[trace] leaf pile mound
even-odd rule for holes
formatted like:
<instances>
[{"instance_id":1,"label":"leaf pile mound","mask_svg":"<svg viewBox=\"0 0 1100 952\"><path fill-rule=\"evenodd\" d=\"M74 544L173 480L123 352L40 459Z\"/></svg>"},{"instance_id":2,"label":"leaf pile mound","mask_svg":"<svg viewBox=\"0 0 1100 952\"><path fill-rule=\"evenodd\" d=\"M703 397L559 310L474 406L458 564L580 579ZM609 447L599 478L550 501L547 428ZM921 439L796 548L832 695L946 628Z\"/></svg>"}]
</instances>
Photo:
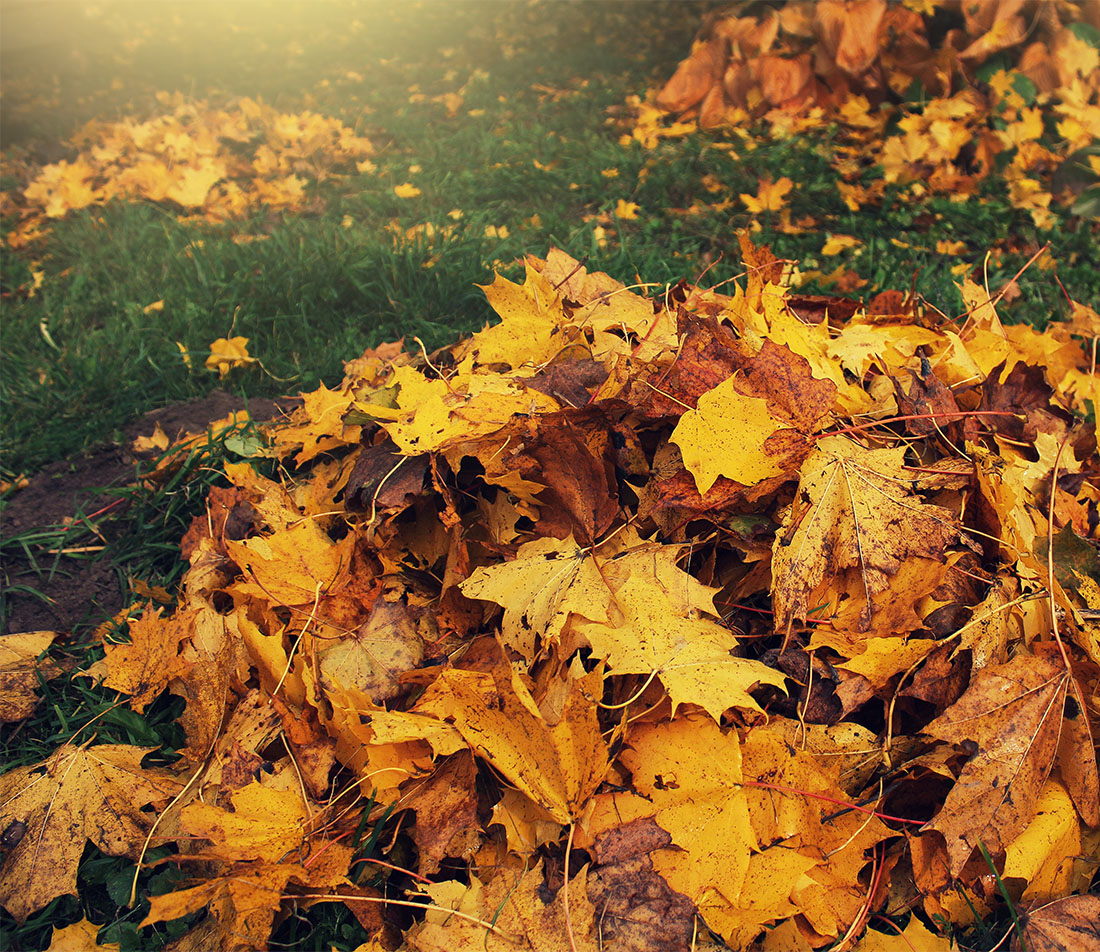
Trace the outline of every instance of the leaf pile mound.
<instances>
[{"instance_id":1,"label":"leaf pile mound","mask_svg":"<svg viewBox=\"0 0 1100 952\"><path fill-rule=\"evenodd\" d=\"M141 122L130 119L113 122L94 120L78 131L67 143L77 152L76 158L41 166L11 160L9 170L24 187L0 193L3 214L17 214L20 223L6 236L8 245L17 249L43 238L49 220L64 217L69 211L104 204L116 198L167 203L205 221L218 222L246 217L262 209L300 211L308 207L307 187L348 169L372 171L372 142L338 120L311 112L286 113L246 96L220 109L203 100L192 101L180 94L157 93L158 101L167 111Z\"/></svg>"},{"instance_id":2,"label":"leaf pile mound","mask_svg":"<svg viewBox=\"0 0 1100 952\"><path fill-rule=\"evenodd\" d=\"M344 902L373 937L363 949L685 950L695 948L811 949L886 940L880 916L903 916L906 947L948 948L929 926L964 928L1002 902L990 862L1020 910L1062 899L1034 928L1086 920L1100 821L1094 739L1100 702L1100 575L1096 561L1100 468L1094 427L1080 419L1095 403L1096 313L1083 306L1045 332L1002 324L987 290L962 285L970 310L957 324L887 291L856 311L842 299L802 298L781 285L784 264L741 236L746 272L730 297L681 282L651 300L556 250L528 261L523 285L499 277L483 290L501 321L433 356L387 344L347 363L343 384L303 395L302 407L266 433L280 479L263 476L265 459L231 464L181 545L190 565L173 611L146 606L92 672L140 713L165 689L182 698L186 747L174 768L141 769L141 748L87 744L0 777L4 818L23 825L3 864L0 900L18 920L74 888L81 845L138 858L144 845L169 845L193 885L152 899L146 925L206 911L175 948L262 949L291 909ZM374 865L374 844L388 845L388 865Z\"/></svg>"},{"instance_id":3,"label":"leaf pile mound","mask_svg":"<svg viewBox=\"0 0 1100 952\"><path fill-rule=\"evenodd\" d=\"M984 0L980 3L928 0L821 0L817 2L788 2L753 13L744 4L713 11L704 21L690 53L660 91L634 103L636 114L630 138L652 148L660 139L684 134L698 127L745 133L753 120L763 120L774 135L785 136L833 126L834 164L841 196L851 210L881 203L887 185L896 184L940 194L968 194L990 174L1006 179L1012 204L1029 212L1039 228L1049 228L1055 219L1050 209L1052 198L1069 205L1090 185L1089 207L1094 210L1100 171L1100 8L1094 3L1028 3L1023 0ZM866 176L877 165L881 174Z\"/></svg>"}]
</instances>

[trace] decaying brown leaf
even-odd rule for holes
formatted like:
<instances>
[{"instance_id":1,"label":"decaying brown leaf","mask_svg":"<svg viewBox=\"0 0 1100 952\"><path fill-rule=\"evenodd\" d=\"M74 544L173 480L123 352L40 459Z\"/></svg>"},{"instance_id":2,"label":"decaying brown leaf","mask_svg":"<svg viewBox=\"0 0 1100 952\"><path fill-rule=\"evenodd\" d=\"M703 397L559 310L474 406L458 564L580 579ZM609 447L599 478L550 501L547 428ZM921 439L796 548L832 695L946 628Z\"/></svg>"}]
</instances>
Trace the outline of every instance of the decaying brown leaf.
<instances>
[{"instance_id":1,"label":"decaying brown leaf","mask_svg":"<svg viewBox=\"0 0 1100 952\"><path fill-rule=\"evenodd\" d=\"M1023 653L1003 665L988 667L978 674L965 694L938 718L925 727L927 733L963 747L969 755L959 779L930 828L942 832L947 842L952 874L957 875L980 842L994 852L1021 831L1030 817L1044 782L1052 766L1061 728L1068 678L1064 669L1039 657Z\"/></svg>"}]
</instances>

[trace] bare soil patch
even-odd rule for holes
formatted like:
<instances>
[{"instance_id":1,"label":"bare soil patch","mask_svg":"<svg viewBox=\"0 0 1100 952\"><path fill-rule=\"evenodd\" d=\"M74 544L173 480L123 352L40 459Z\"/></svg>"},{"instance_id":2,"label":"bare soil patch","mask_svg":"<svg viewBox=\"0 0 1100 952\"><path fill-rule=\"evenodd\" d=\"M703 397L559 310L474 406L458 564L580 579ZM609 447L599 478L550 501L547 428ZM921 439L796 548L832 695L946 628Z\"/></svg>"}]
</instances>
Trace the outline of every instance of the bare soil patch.
<instances>
[{"instance_id":1,"label":"bare soil patch","mask_svg":"<svg viewBox=\"0 0 1100 952\"><path fill-rule=\"evenodd\" d=\"M210 423L245 407L245 400L218 389L202 399L172 405L149 412L125 428L121 443L103 445L84 455L58 460L31 478L29 485L10 496L0 513L0 537L6 540L39 528L62 525L82 514L88 517L116 499L109 491L133 483L138 460L129 449L137 436L151 434L157 422L171 439L186 432L202 432ZM3 575L8 614L2 627L3 634L37 630L70 631L77 626L98 623L122 609L126 582L110 563L107 549L96 552L69 554L33 553L20 555L17 550L4 558ZM254 420L269 421L291 405L291 400L250 399L247 406ZM110 524L104 526L104 536L110 543Z\"/></svg>"}]
</instances>

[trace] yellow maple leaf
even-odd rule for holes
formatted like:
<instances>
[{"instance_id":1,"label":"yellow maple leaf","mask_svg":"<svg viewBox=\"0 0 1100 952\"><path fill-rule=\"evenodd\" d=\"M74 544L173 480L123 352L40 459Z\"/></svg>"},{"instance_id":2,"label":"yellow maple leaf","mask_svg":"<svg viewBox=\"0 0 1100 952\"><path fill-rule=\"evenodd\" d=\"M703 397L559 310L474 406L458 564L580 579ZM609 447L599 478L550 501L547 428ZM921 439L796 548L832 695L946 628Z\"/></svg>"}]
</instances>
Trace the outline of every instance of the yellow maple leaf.
<instances>
[{"instance_id":1,"label":"yellow maple leaf","mask_svg":"<svg viewBox=\"0 0 1100 952\"><path fill-rule=\"evenodd\" d=\"M256 536L240 541L225 539L226 550L245 575L233 585L233 590L239 595L279 605L308 605L314 602L320 590L327 590L333 587L342 570L347 571L348 542L336 543L313 521L307 519L268 536Z\"/></svg>"},{"instance_id":2,"label":"yellow maple leaf","mask_svg":"<svg viewBox=\"0 0 1100 952\"><path fill-rule=\"evenodd\" d=\"M251 201L273 207L284 207L293 206L301 202L305 194L305 181L296 175L288 175L274 179L257 179L252 182L252 189L249 197Z\"/></svg>"},{"instance_id":3,"label":"yellow maple leaf","mask_svg":"<svg viewBox=\"0 0 1100 952\"><path fill-rule=\"evenodd\" d=\"M834 256L847 249L859 247L863 244L861 240L849 235L831 235L827 240L821 250L821 254L827 256Z\"/></svg>"},{"instance_id":4,"label":"yellow maple leaf","mask_svg":"<svg viewBox=\"0 0 1100 952\"><path fill-rule=\"evenodd\" d=\"M1051 228L1055 223L1056 219L1049 209L1052 198L1051 194L1044 190L1040 182L1032 178L1022 177L1010 182L1009 187L1009 194L1010 200L1015 207L1029 211L1037 227L1045 229Z\"/></svg>"},{"instance_id":5,"label":"yellow maple leaf","mask_svg":"<svg viewBox=\"0 0 1100 952\"><path fill-rule=\"evenodd\" d=\"M183 167L175 171L175 179L170 186L165 189L165 197L172 200L185 207L190 208L200 207L204 205L211 188L225 176L225 167L220 163L213 160L207 160L197 165Z\"/></svg>"},{"instance_id":6,"label":"yellow maple leaf","mask_svg":"<svg viewBox=\"0 0 1100 952\"><path fill-rule=\"evenodd\" d=\"M261 948L267 945L274 919L287 886L292 878L300 882L307 882L310 876L303 866L287 863L275 864L251 862L230 867L220 874L211 874L196 886L151 897L149 913L139 925L143 927L159 922L174 920L201 910L209 913L208 926L203 935L213 948L226 948L241 944L247 948Z\"/></svg>"},{"instance_id":7,"label":"yellow maple leaf","mask_svg":"<svg viewBox=\"0 0 1100 952\"><path fill-rule=\"evenodd\" d=\"M883 168L885 181L889 183L911 181L916 175L916 166L925 159L931 147L931 141L928 135L917 131L909 131L901 136L890 136L883 144L880 161Z\"/></svg>"},{"instance_id":8,"label":"yellow maple leaf","mask_svg":"<svg viewBox=\"0 0 1100 952\"><path fill-rule=\"evenodd\" d=\"M393 187L393 191L399 198L412 198L421 195L421 190L410 183L403 183Z\"/></svg>"},{"instance_id":9,"label":"yellow maple leaf","mask_svg":"<svg viewBox=\"0 0 1100 952\"><path fill-rule=\"evenodd\" d=\"M733 706L761 710L748 692L757 685L771 684L783 689L786 680L782 673L755 660L733 656L738 640L726 626L702 617L686 617L681 606L653 579L641 575L630 577L615 593L612 619L608 625L577 618L572 629L589 640L595 657L606 659L613 674L657 675L671 698L673 716L681 703L699 704L716 721Z\"/></svg>"},{"instance_id":10,"label":"yellow maple leaf","mask_svg":"<svg viewBox=\"0 0 1100 952\"><path fill-rule=\"evenodd\" d=\"M615 211L615 215L621 220L635 220L638 218L639 204L619 199Z\"/></svg>"},{"instance_id":11,"label":"yellow maple leaf","mask_svg":"<svg viewBox=\"0 0 1100 952\"><path fill-rule=\"evenodd\" d=\"M999 69L991 75L987 81L991 89L1000 100L1004 100L1014 88L1014 84L1016 77L1021 75L1015 71L1008 71L1004 69Z\"/></svg>"},{"instance_id":12,"label":"yellow maple leaf","mask_svg":"<svg viewBox=\"0 0 1100 952\"><path fill-rule=\"evenodd\" d=\"M353 395L341 389L332 390L322 384L314 391L302 394L302 406L291 415L275 434L274 445L281 457L296 451L295 464L301 465L325 453L358 444L363 427L344 423L344 417L355 400Z\"/></svg>"},{"instance_id":13,"label":"yellow maple leaf","mask_svg":"<svg viewBox=\"0 0 1100 952\"><path fill-rule=\"evenodd\" d=\"M1018 147L1027 142L1038 140L1043 134L1042 111L1037 107L1021 109L1018 121L1009 123L998 134L1007 148Z\"/></svg>"},{"instance_id":14,"label":"yellow maple leaf","mask_svg":"<svg viewBox=\"0 0 1100 952\"><path fill-rule=\"evenodd\" d=\"M662 850L654 856L654 864L672 886L696 901L709 891L719 887L724 898L740 895L752 850L760 848L751 826L747 800L744 793L741 748L735 733L723 732L714 722L696 715L657 725L646 725L631 734L629 746L619 758L634 774L636 792L649 799L658 825L669 833L677 850Z\"/></svg>"},{"instance_id":15,"label":"yellow maple leaf","mask_svg":"<svg viewBox=\"0 0 1100 952\"><path fill-rule=\"evenodd\" d=\"M767 478L781 475L788 471L787 447L782 439L770 440L784 427L770 414L767 399L743 395L737 391L735 378L731 377L700 397L696 408L684 413L668 440L680 447L685 467L692 473L699 493L704 495L721 475L747 486L751 486Z\"/></svg>"},{"instance_id":16,"label":"yellow maple leaf","mask_svg":"<svg viewBox=\"0 0 1100 952\"><path fill-rule=\"evenodd\" d=\"M508 665L488 673L452 669L442 673L417 709L451 719L471 747L487 758L508 780L557 821L564 824L576 819L607 773L610 760L591 699L602 691L603 674L599 669L565 683L561 709L549 720L539 709L517 671Z\"/></svg>"},{"instance_id":17,"label":"yellow maple leaf","mask_svg":"<svg viewBox=\"0 0 1100 952\"><path fill-rule=\"evenodd\" d=\"M94 952L98 950L105 952L119 952L121 946L117 943L97 943L97 937L103 926L92 923L86 918L64 928L54 926L50 947L46 952Z\"/></svg>"},{"instance_id":18,"label":"yellow maple leaf","mask_svg":"<svg viewBox=\"0 0 1100 952\"><path fill-rule=\"evenodd\" d=\"M217 371L220 377L225 377L229 371L238 367L250 365L259 362L249 354L247 348L248 338L239 336L231 338L219 338L210 344L210 353L205 362L206 370Z\"/></svg>"},{"instance_id":19,"label":"yellow maple leaf","mask_svg":"<svg viewBox=\"0 0 1100 952\"><path fill-rule=\"evenodd\" d=\"M366 620L352 634L323 623L315 623L311 637L321 645L317 650L317 674L321 688L328 692L338 686L353 687L369 696L374 703L381 703L400 691L399 676L420 664L424 654L423 642L404 606L399 602L391 603L380 599L375 604Z\"/></svg>"},{"instance_id":20,"label":"yellow maple leaf","mask_svg":"<svg viewBox=\"0 0 1100 952\"><path fill-rule=\"evenodd\" d=\"M402 453L411 456L433 451L445 451L455 445L484 437L503 428L517 414L534 414L559 409L559 404L549 396L522 387L522 377L491 373L466 373L447 381L427 378L412 368L402 366L395 369L390 386L397 386L398 411L355 404L358 409L367 409L376 415Z\"/></svg>"},{"instance_id":21,"label":"yellow maple leaf","mask_svg":"<svg viewBox=\"0 0 1100 952\"><path fill-rule=\"evenodd\" d=\"M210 845L204 851L204 856L238 861L258 859L270 862L277 862L299 847L307 833L306 825L309 815L298 791L272 789L255 782L233 792L231 797L232 809L201 802L193 802L182 808L179 825L189 834L210 841Z\"/></svg>"},{"instance_id":22,"label":"yellow maple leaf","mask_svg":"<svg viewBox=\"0 0 1100 952\"><path fill-rule=\"evenodd\" d=\"M756 196L743 193L738 195L749 211L755 214L780 210L786 206L786 197L793 187L793 181L787 177L783 177L773 182L768 179L760 179L758 185L758 192Z\"/></svg>"},{"instance_id":23,"label":"yellow maple leaf","mask_svg":"<svg viewBox=\"0 0 1100 952\"><path fill-rule=\"evenodd\" d=\"M612 595L607 583L590 551L582 549L571 539L561 540L542 538L525 544L519 548L514 559L504 563L478 568L459 586L466 597L497 602L505 608L502 633L504 643L529 658L534 658L537 638L544 643L557 641L573 613L597 620L606 620Z\"/></svg>"},{"instance_id":24,"label":"yellow maple leaf","mask_svg":"<svg viewBox=\"0 0 1100 952\"><path fill-rule=\"evenodd\" d=\"M586 882L594 883L596 876L581 869L572 881L568 917L563 891L550 898L545 889L547 864L542 858L512 875L426 883L422 890L432 900L423 919L406 931L406 944L411 948L432 952L507 952L513 949L555 950L568 948L577 952L598 952L605 947L605 925L587 891ZM492 923L491 931L486 929L486 923Z\"/></svg>"},{"instance_id":25,"label":"yellow maple leaf","mask_svg":"<svg viewBox=\"0 0 1100 952\"><path fill-rule=\"evenodd\" d=\"M500 323L486 328L474 335L471 346L477 353L479 363L489 365L501 364L514 368L527 365L536 366L550 359L562 345L554 339L564 321L560 295L545 277L528 264L523 285L516 284L497 274L491 285L479 285L493 309L502 319Z\"/></svg>"},{"instance_id":26,"label":"yellow maple leaf","mask_svg":"<svg viewBox=\"0 0 1100 952\"><path fill-rule=\"evenodd\" d=\"M24 191L25 198L30 202L42 206L46 216L52 218L62 217L70 210L83 208L100 200L101 192L93 187L91 182L95 173L93 166L85 160L79 159L71 163L64 161L44 167L35 179Z\"/></svg>"},{"instance_id":27,"label":"yellow maple leaf","mask_svg":"<svg viewBox=\"0 0 1100 952\"><path fill-rule=\"evenodd\" d=\"M938 935L927 928L916 915L910 917L908 925L902 931L885 931L875 928L869 928L853 948L851 952L901 952L901 950L921 950L921 952L954 952L958 947L950 938Z\"/></svg>"}]
</instances>

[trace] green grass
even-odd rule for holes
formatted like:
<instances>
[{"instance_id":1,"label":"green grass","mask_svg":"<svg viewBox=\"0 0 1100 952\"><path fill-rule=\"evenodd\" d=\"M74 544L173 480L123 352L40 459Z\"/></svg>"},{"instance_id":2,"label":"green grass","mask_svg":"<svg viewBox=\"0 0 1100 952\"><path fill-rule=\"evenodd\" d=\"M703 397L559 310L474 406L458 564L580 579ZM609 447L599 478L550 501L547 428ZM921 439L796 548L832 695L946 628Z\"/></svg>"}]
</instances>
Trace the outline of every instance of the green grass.
<instances>
[{"instance_id":1,"label":"green grass","mask_svg":"<svg viewBox=\"0 0 1100 952\"><path fill-rule=\"evenodd\" d=\"M30 253L3 251L5 318L0 449L8 473L23 472L107 438L146 409L207 393L218 380L201 366L210 342L231 332L245 336L265 367L234 376L229 385L249 394L292 393L339 379L341 362L384 340L416 335L437 346L480 327L492 314L474 283L491 281L494 266L512 275L516 259L557 245L622 279L664 282L707 274L707 282L725 281L741 268L734 230L752 224L737 195L755 191L760 176L789 176L800 184L790 200L792 221L810 214L820 225L803 233L781 233L766 216L756 237L809 271L844 264L867 283L858 293L913 286L941 310L957 313L961 305L950 268L961 261L979 265L989 248L1001 247L987 268L992 286L1008 279L1045 240L1072 297L1088 301L1100 286L1094 267L1095 233L1075 221L1047 235L1006 203L995 181L964 203L936 197L918 206L888 194L883 210L852 213L839 201L829 169L829 129L814 139L758 140L750 151L735 139L736 161L704 135L664 142L654 151L621 146L605 112L665 78L689 45L700 7L691 5L434 3L405 7L397 19L381 4L288 6L271 39L262 43L244 9L193 4L184 27L170 28L171 6L141 12L122 4L94 23L82 60L55 50L53 72L15 54L4 64L15 89L5 99L10 148L36 154L60 148L56 138L93 116L152 115L156 90L182 91L217 102L239 95L262 96L286 110L310 109L338 117L378 143L377 173L335 176L314 188L318 211L297 215L270 214L218 227L179 223L172 208L120 202L76 212L57 222L45 246ZM1065 310L1061 293L1050 274L1031 273L1006 317L1040 324ZM637 202L642 211L602 248L593 238L594 215L612 212L619 199ZM429 223L454 226L447 240L396 242L392 231ZM438 102L410 102L410 88L427 97L465 84L465 103L449 120ZM818 257L827 231L855 235L864 246L832 260ZM687 217L669 210L733 198L727 211ZM934 250L938 239L963 240L967 252L949 257ZM411 180L423 191L416 199L398 199L391 186ZM132 54L119 54L126 31L145 38ZM41 289L27 300L32 267L46 273ZM486 238L486 226L507 227L509 238ZM701 183L708 174L722 185L713 195ZM349 38L355 17L370 26ZM145 306L163 300L164 310L146 315ZM194 358L189 371L178 345Z\"/></svg>"},{"instance_id":2,"label":"green grass","mask_svg":"<svg viewBox=\"0 0 1100 952\"><path fill-rule=\"evenodd\" d=\"M737 197L764 176L792 178L791 220L812 215L818 226L790 234L765 215L755 237L808 271L844 264L866 283L857 294L912 287L948 315L962 310L952 267L962 262L985 267L992 288L1005 282L1048 240L1059 278L1074 299L1095 303L1100 291L1095 228L1067 216L1053 232L1040 232L992 180L964 202L936 196L916 205L893 189L881 208L850 213L837 195L829 165L831 132L790 140L734 140L735 160L705 134L661 143L655 150L623 145L607 111L666 79L689 45L705 3L532 3L436 1L418 4L281 4L279 23L259 23L263 5L105 3L97 20L70 2L49 4L57 23L38 24L36 38L4 52L2 137L10 158L72 158L64 139L89 118L154 115L160 89L220 102L257 95L287 111L309 109L339 118L377 143L376 173L338 175L314 187L310 214L268 214L219 226L180 223L173 207L117 202L58 219L46 244L26 252L1 248L4 370L0 378L0 465L5 475L27 472L107 439L147 409L203 395L219 384L252 396L297 392L340 380L343 361L385 340L419 335L430 349L478 328L492 315L476 283L489 283L495 268L515 278L523 254L544 255L553 244L622 280L724 282L741 271L736 230L754 224ZM102 654L77 634L63 654L71 671L43 686L44 701L30 720L0 736L5 767L37 762L68 739L85 740L92 721L99 742L143 744L168 757L180 742L177 701L165 695L140 719L89 680L71 676ZM110 523L110 555L121 577L171 585L179 576L178 541L215 477L210 471L227 451L218 445L211 460L190 459L171 484L133 491ZM53 926L91 915L123 949L159 948L183 929L137 929L143 910L123 908L134 866L88 848L80 871L81 898L62 897L20 927L4 918L6 942L20 948L45 948ZM327 904L287 921L275 938L286 948L355 948L365 936L349 914ZM1040 326L1067 307L1052 273L1033 270L1021 279L1021 296L1001 313ZM250 351L264 363L220 380L202 367L210 342L231 333L249 337ZM3 552L37 553L88 538L81 522L2 540ZM450 119L438 103L409 101L467 84L463 109ZM429 223L454 227L447 239L395 241L393 232ZM853 234L863 247L832 259L819 255L827 233ZM170 866L143 873L142 889L168 892L179 877ZM6 3L7 35L35 16L35 5ZM729 198L730 207L689 217L673 210ZM640 205L638 220L620 222L611 215L620 199ZM422 190L416 199L398 199L391 187L409 180ZM935 251L937 240L964 241L966 252L950 256ZM602 247L594 232L600 214L616 234ZM508 228L508 238L486 237L489 226ZM46 273L40 289L28 297L37 270ZM702 183L708 175L721 184L713 194ZM811 283L802 291L837 293Z\"/></svg>"}]
</instances>

